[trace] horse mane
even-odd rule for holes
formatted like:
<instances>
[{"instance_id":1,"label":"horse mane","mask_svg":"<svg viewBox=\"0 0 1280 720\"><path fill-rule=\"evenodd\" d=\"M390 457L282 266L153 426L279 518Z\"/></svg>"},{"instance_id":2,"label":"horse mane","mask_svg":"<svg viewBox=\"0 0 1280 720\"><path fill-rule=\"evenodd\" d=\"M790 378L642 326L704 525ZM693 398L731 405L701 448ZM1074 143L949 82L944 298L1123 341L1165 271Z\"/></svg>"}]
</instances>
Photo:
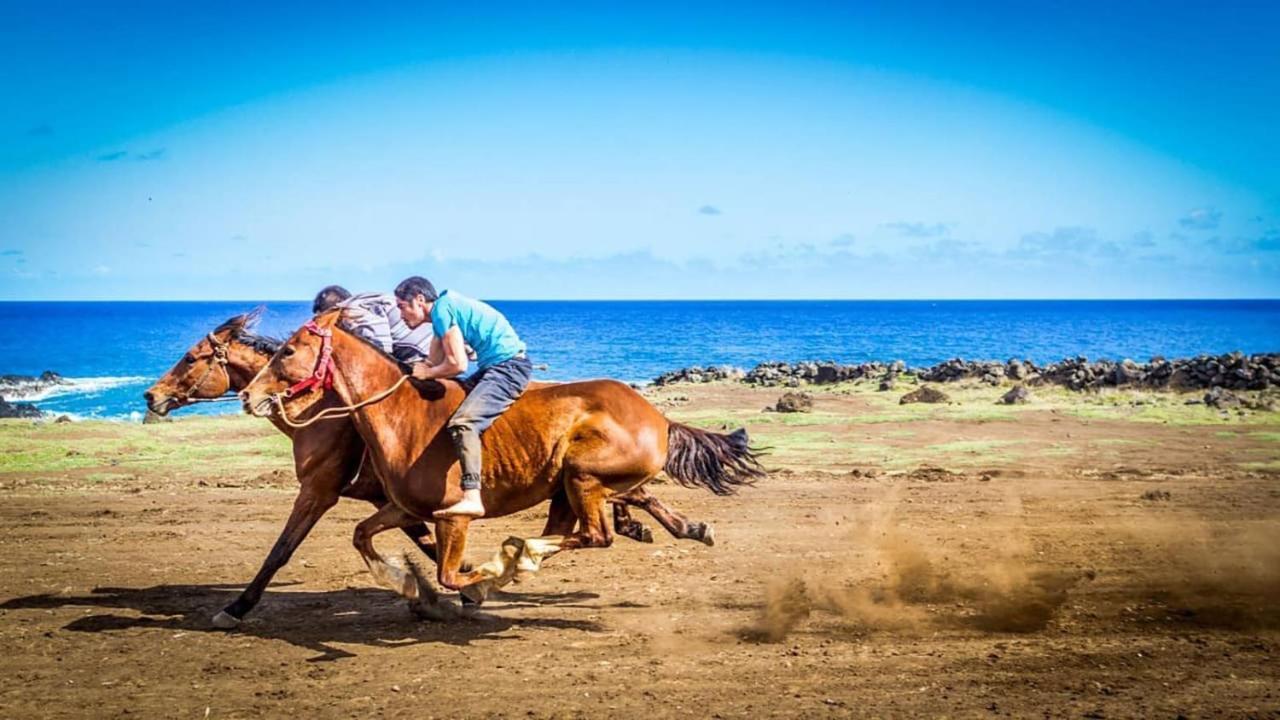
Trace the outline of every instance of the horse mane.
<instances>
[{"instance_id":1,"label":"horse mane","mask_svg":"<svg viewBox=\"0 0 1280 720\"><path fill-rule=\"evenodd\" d=\"M221 324L213 331L215 335L223 331L229 331L229 339L240 342L247 345L257 353L269 356L274 355L283 344L283 340L275 337L256 333L253 329L261 318L263 309L261 306L249 312L234 316Z\"/></svg>"}]
</instances>

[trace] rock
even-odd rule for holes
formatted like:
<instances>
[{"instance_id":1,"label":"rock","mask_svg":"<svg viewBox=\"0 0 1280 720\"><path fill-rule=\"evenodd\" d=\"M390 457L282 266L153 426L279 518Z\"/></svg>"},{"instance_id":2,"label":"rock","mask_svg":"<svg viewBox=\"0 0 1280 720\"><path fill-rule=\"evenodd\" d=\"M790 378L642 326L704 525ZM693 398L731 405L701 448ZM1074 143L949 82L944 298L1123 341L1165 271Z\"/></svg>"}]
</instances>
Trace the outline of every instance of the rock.
<instances>
[{"instance_id":1,"label":"rock","mask_svg":"<svg viewBox=\"0 0 1280 720\"><path fill-rule=\"evenodd\" d=\"M815 382L819 384L828 384L838 382L840 377L840 368L833 363L825 363L818 366L815 378Z\"/></svg>"},{"instance_id":2,"label":"rock","mask_svg":"<svg viewBox=\"0 0 1280 720\"><path fill-rule=\"evenodd\" d=\"M1207 406L1223 409L1236 408L1242 405L1240 398L1230 391L1220 387L1212 387L1204 397L1204 402Z\"/></svg>"},{"instance_id":3,"label":"rock","mask_svg":"<svg viewBox=\"0 0 1280 720\"><path fill-rule=\"evenodd\" d=\"M921 403L946 403L951 400L945 393L931 386L924 386L901 397L899 401L900 404Z\"/></svg>"},{"instance_id":4,"label":"rock","mask_svg":"<svg viewBox=\"0 0 1280 720\"><path fill-rule=\"evenodd\" d=\"M71 423L72 419L66 415L60 415L55 419L55 424L62 424Z\"/></svg>"},{"instance_id":5,"label":"rock","mask_svg":"<svg viewBox=\"0 0 1280 720\"><path fill-rule=\"evenodd\" d=\"M70 382L57 373L46 370L38 376L14 375L0 375L0 396L10 400L26 398L39 393L53 386L70 384Z\"/></svg>"},{"instance_id":6,"label":"rock","mask_svg":"<svg viewBox=\"0 0 1280 720\"><path fill-rule=\"evenodd\" d=\"M881 381L878 387L878 391L889 391L894 389L896 382L898 376L891 374L885 376Z\"/></svg>"},{"instance_id":7,"label":"rock","mask_svg":"<svg viewBox=\"0 0 1280 720\"><path fill-rule=\"evenodd\" d=\"M142 421L143 424L152 424L172 422L172 417L155 413L148 409Z\"/></svg>"},{"instance_id":8,"label":"rock","mask_svg":"<svg viewBox=\"0 0 1280 720\"><path fill-rule=\"evenodd\" d=\"M1006 405L1023 404L1027 403L1031 397L1030 391L1024 385L1018 385L1011 389L1001 397L999 402Z\"/></svg>"},{"instance_id":9,"label":"rock","mask_svg":"<svg viewBox=\"0 0 1280 720\"><path fill-rule=\"evenodd\" d=\"M1006 364L1004 373L1007 378L1020 381L1025 379L1028 374L1027 369L1022 361L1015 359L1010 359Z\"/></svg>"},{"instance_id":10,"label":"rock","mask_svg":"<svg viewBox=\"0 0 1280 720\"><path fill-rule=\"evenodd\" d=\"M778 412L788 413L797 412L811 412L813 404L812 396L807 393L801 392L787 392L777 402L773 408Z\"/></svg>"},{"instance_id":11,"label":"rock","mask_svg":"<svg viewBox=\"0 0 1280 720\"><path fill-rule=\"evenodd\" d=\"M38 418L42 417L42 412L35 406L29 403L10 403L2 398L0 398L0 418Z\"/></svg>"}]
</instances>

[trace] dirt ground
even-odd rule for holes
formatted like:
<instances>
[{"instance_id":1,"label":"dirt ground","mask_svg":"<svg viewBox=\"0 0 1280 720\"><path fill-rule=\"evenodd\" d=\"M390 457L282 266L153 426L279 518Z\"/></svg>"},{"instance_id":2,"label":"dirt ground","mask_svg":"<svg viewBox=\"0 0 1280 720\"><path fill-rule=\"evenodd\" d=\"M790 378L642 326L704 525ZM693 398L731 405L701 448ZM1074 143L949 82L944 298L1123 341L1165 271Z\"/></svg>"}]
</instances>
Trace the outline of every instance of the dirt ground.
<instances>
[{"instance_id":1,"label":"dirt ground","mask_svg":"<svg viewBox=\"0 0 1280 720\"><path fill-rule=\"evenodd\" d=\"M250 579L280 530L293 494L287 443L266 424L249 418L183 421L155 426L5 422L0 431L0 673L0 717L608 717L1280 717L1280 414L1221 414L1171 398L1111 397L1084 401L1049 395L1012 410L991 405L992 389L954 390L962 402L940 407L896 406L896 395L838 387L818 393L813 414L761 413L780 391L710 385L659 390L654 399L674 417L707 427L746 425L771 450L768 480L726 499L665 483L653 486L662 499L716 528L717 546L670 539L656 524L654 545L619 538L612 548L554 556L539 574L489 602L478 618L439 624L415 620L398 597L374 585L350 544L351 529L371 508L345 500L321 522L251 616L234 632L214 630L209 619ZM473 525L469 556L483 560L508 535L534 536L542 527L542 509ZM407 542L387 534L378 539L383 550L407 549Z\"/></svg>"}]
</instances>

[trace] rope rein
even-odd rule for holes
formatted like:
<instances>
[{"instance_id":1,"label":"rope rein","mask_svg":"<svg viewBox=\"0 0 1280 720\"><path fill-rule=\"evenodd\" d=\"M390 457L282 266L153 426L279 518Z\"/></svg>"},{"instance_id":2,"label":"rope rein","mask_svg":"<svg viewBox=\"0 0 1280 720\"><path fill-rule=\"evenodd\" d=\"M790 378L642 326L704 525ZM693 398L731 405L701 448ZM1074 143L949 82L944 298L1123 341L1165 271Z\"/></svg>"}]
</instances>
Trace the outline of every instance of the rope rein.
<instances>
[{"instance_id":1,"label":"rope rein","mask_svg":"<svg viewBox=\"0 0 1280 720\"><path fill-rule=\"evenodd\" d=\"M280 419L289 427L297 429L307 427L319 421L348 416L355 411L367 406L380 402L395 393L412 376L404 375L388 388L362 401L349 405L323 409L310 418L300 421L295 421L288 417L284 404L285 395L280 393L271 394L270 399L276 406Z\"/></svg>"}]
</instances>

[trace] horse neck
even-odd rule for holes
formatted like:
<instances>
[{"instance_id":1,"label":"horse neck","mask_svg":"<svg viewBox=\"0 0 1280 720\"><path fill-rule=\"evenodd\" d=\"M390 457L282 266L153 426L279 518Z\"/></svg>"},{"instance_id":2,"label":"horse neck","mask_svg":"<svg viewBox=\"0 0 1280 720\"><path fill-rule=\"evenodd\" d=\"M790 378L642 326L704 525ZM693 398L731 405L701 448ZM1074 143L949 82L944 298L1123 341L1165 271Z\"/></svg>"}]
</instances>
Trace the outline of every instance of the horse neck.
<instances>
[{"instance_id":1,"label":"horse neck","mask_svg":"<svg viewBox=\"0 0 1280 720\"><path fill-rule=\"evenodd\" d=\"M270 362L271 356L248 345L237 341L231 341L227 367L229 382L229 390L237 393L245 388L262 370Z\"/></svg>"},{"instance_id":2,"label":"horse neck","mask_svg":"<svg viewBox=\"0 0 1280 720\"><path fill-rule=\"evenodd\" d=\"M396 470L406 468L420 454L447 422L457 402L448 401L460 391L447 382L443 396L435 401L423 398L411 384L406 382L384 400L363 407L352 414L356 427L377 460L381 460L394 475ZM334 390L347 405L356 404L388 389L402 378L402 372L396 363L362 342L335 328L333 336ZM396 442L380 442L384 434L396 437ZM395 456L376 457L395 447Z\"/></svg>"}]
</instances>

